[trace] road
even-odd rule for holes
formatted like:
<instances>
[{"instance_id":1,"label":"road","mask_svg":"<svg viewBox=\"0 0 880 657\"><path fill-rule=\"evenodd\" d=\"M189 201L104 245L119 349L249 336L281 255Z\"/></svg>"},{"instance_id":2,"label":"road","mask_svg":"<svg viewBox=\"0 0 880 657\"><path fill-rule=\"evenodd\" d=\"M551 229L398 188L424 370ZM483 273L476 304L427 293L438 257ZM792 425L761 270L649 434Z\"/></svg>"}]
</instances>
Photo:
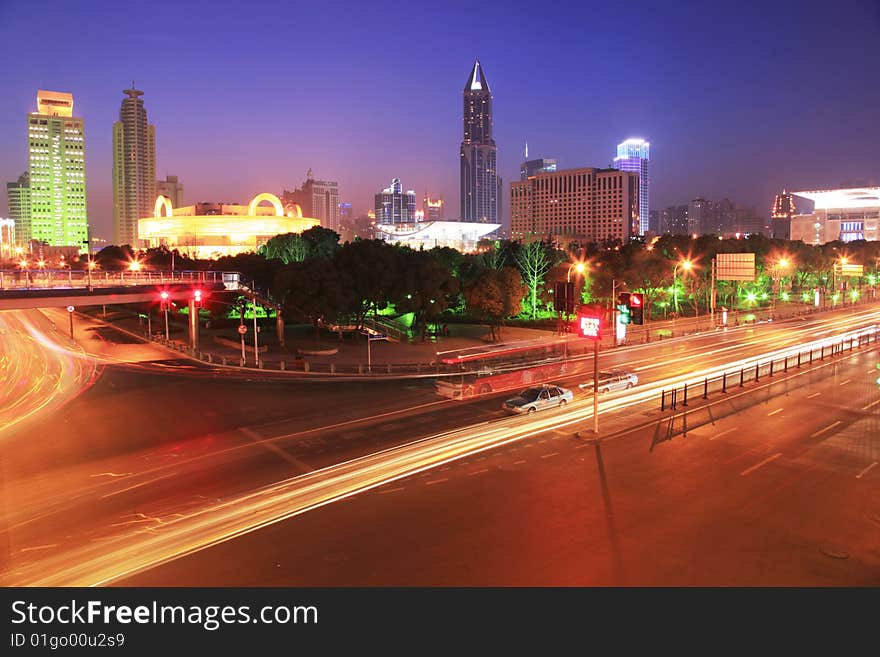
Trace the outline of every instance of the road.
<instances>
[{"instance_id":1,"label":"road","mask_svg":"<svg viewBox=\"0 0 880 657\"><path fill-rule=\"evenodd\" d=\"M77 338L100 368L97 382L55 412L44 413L28 430L2 436L5 562L2 581L13 584L114 582L123 574L144 569L336 499L421 468L433 473L446 460L503 443L539 444L547 430L569 435L589 414L589 401L583 398L561 417L502 418L497 396L465 403L437 399L429 382L334 384L267 383L224 377L209 369L169 361L168 353L155 345L135 344L78 317ZM878 319L876 309L862 308L781 324L768 324L604 353L603 367L628 363L648 384L690 375L697 371ZM406 462L397 459L401 452L366 455L395 448L406 451ZM329 507L290 522L327 514ZM7 329L12 319L0 313L0 320ZM609 416L609 431L622 421ZM65 314L46 312L59 323ZM365 470L363 458L372 458Z\"/></svg>"}]
</instances>

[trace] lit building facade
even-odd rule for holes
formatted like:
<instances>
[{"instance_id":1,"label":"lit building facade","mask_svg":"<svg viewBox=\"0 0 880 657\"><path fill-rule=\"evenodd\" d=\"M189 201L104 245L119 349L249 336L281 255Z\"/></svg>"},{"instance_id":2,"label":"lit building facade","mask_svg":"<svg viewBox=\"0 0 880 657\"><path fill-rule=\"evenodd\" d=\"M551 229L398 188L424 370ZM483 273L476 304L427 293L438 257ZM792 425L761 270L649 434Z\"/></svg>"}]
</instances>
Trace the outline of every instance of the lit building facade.
<instances>
[{"instance_id":1,"label":"lit building facade","mask_svg":"<svg viewBox=\"0 0 880 657\"><path fill-rule=\"evenodd\" d=\"M172 203L173 207L182 207L184 204L184 186L179 180L178 176L174 175L166 175L165 180L156 180L156 194L167 197Z\"/></svg>"},{"instance_id":2,"label":"lit building facade","mask_svg":"<svg viewBox=\"0 0 880 657\"><path fill-rule=\"evenodd\" d=\"M414 222L416 218L416 201L415 192L411 190L404 192L400 178L395 178L391 180L391 185L375 195L375 216L377 224L388 225L404 223L405 224Z\"/></svg>"},{"instance_id":3,"label":"lit building facade","mask_svg":"<svg viewBox=\"0 0 880 657\"><path fill-rule=\"evenodd\" d=\"M430 196L426 196L423 200L423 208L425 221L444 221L444 211L445 203L442 198L433 198Z\"/></svg>"},{"instance_id":4,"label":"lit building facade","mask_svg":"<svg viewBox=\"0 0 880 657\"><path fill-rule=\"evenodd\" d=\"M138 219L148 215L157 195L155 171L156 167L155 138L155 127L148 123L143 101L143 92L133 88L124 91L127 97L121 101L120 119L113 124L113 153L114 243L118 245L127 244L138 249L137 237Z\"/></svg>"},{"instance_id":5,"label":"lit building facade","mask_svg":"<svg viewBox=\"0 0 880 657\"><path fill-rule=\"evenodd\" d=\"M639 174L613 169L579 168L540 174L510 184L511 238L515 240L538 238L561 242L565 240L599 242L616 239L624 242L638 233L639 201Z\"/></svg>"},{"instance_id":6,"label":"lit building facade","mask_svg":"<svg viewBox=\"0 0 880 657\"><path fill-rule=\"evenodd\" d=\"M292 210L294 205L298 205L304 215L318 219L322 227L339 232L340 228L339 205L339 190L337 181L315 180L310 168L307 173L307 178L300 187L291 192L284 190L282 194L282 201L286 209Z\"/></svg>"},{"instance_id":7,"label":"lit building facade","mask_svg":"<svg viewBox=\"0 0 880 657\"><path fill-rule=\"evenodd\" d=\"M171 249L177 249L191 257L208 259L255 251L276 235L287 233L299 233L321 224L317 219L304 217L298 206L286 212L277 196L267 193L261 193L254 197L248 205L217 203L202 203L174 209L168 197L160 196L156 199L152 216L139 219L137 236L149 247L166 246ZM269 203L271 207L262 206L264 202Z\"/></svg>"},{"instance_id":8,"label":"lit building facade","mask_svg":"<svg viewBox=\"0 0 880 657\"><path fill-rule=\"evenodd\" d=\"M497 174L497 149L493 136L493 126L492 95L481 65L478 59L474 65L466 83L463 94L463 138L460 148L460 170L461 220L467 222L498 223L501 215L501 181Z\"/></svg>"},{"instance_id":9,"label":"lit building facade","mask_svg":"<svg viewBox=\"0 0 880 657\"><path fill-rule=\"evenodd\" d=\"M813 212L792 216L790 226L791 239L802 241L807 244L817 245L839 240L845 242L860 240L875 241L880 239L880 186L848 189L806 191L791 192L793 196L813 203Z\"/></svg>"},{"instance_id":10,"label":"lit building facade","mask_svg":"<svg viewBox=\"0 0 880 657\"><path fill-rule=\"evenodd\" d=\"M520 168L520 180L525 180L530 177L543 173L551 173L558 170L558 164L556 159L544 158L537 158L539 159L527 160L521 163Z\"/></svg>"},{"instance_id":11,"label":"lit building facade","mask_svg":"<svg viewBox=\"0 0 880 657\"><path fill-rule=\"evenodd\" d=\"M30 227L30 193L29 174L26 170L15 182L7 182L7 194L9 218L15 222L15 233L14 240L16 244L24 246L29 241Z\"/></svg>"},{"instance_id":12,"label":"lit building facade","mask_svg":"<svg viewBox=\"0 0 880 657\"><path fill-rule=\"evenodd\" d=\"M464 253L475 251L480 240L485 238L498 229L501 225L473 222L426 221L421 223L403 224L375 225L375 237L391 243L406 245L415 250L430 249L437 247L449 247Z\"/></svg>"},{"instance_id":13,"label":"lit building facade","mask_svg":"<svg viewBox=\"0 0 880 657\"><path fill-rule=\"evenodd\" d=\"M30 220L22 228L22 241L36 240L52 246L74 246L84 250L88 249L88 226L86 197L84 119L73 116L73 95L68 93L39 90L37 94L37 111L27 115L28 127L30 194Z\"/></svg>"},{"instance_id":14,"label":"lit building facade","mask_svg":"<svg viewBox=\"0 0 880 657\"><path fill-rule=\"evenodd\" d=\"M649 219L650 215L649 194L650 179L649 175L650 143L642 139L628 139L617 146L617 155L614 159L612 166L623 171L635 172L639 174L640 179L639 188L639 203L640 207L639 224L638 234L646 234L649 230Z\"/></svg>"}]
</instances>

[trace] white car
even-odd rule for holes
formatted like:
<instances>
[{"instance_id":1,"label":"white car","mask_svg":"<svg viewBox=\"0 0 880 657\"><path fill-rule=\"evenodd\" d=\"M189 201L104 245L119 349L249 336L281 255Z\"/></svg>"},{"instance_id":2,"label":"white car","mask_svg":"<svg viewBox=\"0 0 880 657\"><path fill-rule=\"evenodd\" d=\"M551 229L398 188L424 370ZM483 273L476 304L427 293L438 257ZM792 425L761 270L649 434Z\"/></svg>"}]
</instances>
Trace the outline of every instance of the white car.
<instances>
[{"instance_id":1,"label":"white car","mask_svg":"<svg viewBox=\"0 0 880 657\"><path fill-rule=\"evenodd\" d=\"M638 384L638 376L631 372L619 370L613 371L605 371L599 372L598 389L600 394L612 391L629 389ZM578 384L581 390L592 391L594 385L593 381L589 381Z\"/></svg>"},{"instance_id":2,"label":"white car","mask_svg":"<svg viewBox=\"0 0 880 657\"><path fill-rule=\"evenodd\" d=\"M572 391L558 386L547 384L528 388L520 392L517 396L505 401L502 408L511 413L521 414L525 413L532 414L539 410L565 406L568 402L572 401L574 396Z\"/></svg>"}]
</instances>

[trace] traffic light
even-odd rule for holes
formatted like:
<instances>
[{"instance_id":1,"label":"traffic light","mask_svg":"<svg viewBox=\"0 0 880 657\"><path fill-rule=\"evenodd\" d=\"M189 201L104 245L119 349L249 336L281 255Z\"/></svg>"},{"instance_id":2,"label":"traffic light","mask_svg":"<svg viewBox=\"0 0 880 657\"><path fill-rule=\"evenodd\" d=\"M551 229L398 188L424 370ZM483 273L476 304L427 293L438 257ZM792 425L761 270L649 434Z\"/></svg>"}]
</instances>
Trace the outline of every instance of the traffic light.
<instances>
[{"instance_id":1,"label":"traffic light","mask_svg":"<svg viewBox=\"0 0 880 657\"><path fill-rule=\"evenodd\" d=\"M199 288L194 291L194 296L195 306L198 308L202 306L202 292Z\"/></svg>"},{"instance_id":2,"label":"traffic light","mask_svg":"<svg viewBox=\"0 0 880 657\"><path fill-rule=\"evenodd\" d=\"M554 292L554 307L558 313L573 314L575 307L575 291L573 282L556 282Z\"/></svg>"},{"instance_id":3,"label":"traffic light","mask_svg":"<svg viewBox=\"0 0 880 657\"><path fill-rule=\"evenodd\" d=\"M161 311L165 311L169 310L170 306L170 294L166 291L162 291L160 294L160 307Z\"/></svg>"},{"instance_id":4,"label":"traffic light","mask_svg":"<svg viewBox=\"0 0 880 657\"><path fill-rule=\"evenodd\" d=\"M621 292L618 296L618 302L617 300L618 305L621 305L629 307L631 294L626 292Z\"/></svg>"},{"instance_id":5,"label":"traffic light","mask_svg":"<svg viewBox=\"0 0 880 657\"><path fill-rule=\"evenodd\" d=\"M643 294L639 293L633 293L629 295L629 303L628 305L630 313L631 322L634 324L641 325L643 324L644 310L644 303Z\"/></svg>"}]
</instances>

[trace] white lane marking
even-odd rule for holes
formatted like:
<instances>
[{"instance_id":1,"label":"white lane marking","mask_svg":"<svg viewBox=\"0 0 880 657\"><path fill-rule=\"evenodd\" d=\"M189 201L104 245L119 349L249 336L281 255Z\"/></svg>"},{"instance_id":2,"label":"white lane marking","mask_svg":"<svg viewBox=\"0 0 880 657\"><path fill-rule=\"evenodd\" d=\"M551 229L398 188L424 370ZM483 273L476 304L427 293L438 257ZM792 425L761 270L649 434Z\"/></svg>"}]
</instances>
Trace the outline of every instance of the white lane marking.
<instances>
[{"instance_id":1,"label":"white lane marking","mask_svg":"<svg viewBox=\"0 0 880 657\"><path fill-rule=\"evenodd\" d=\"M402 491L406 489L403 487L396 487L389 489L385 490L381 490L375 491L379 494L384 494Z\"/></svg>"},{"instance_id":2,"label":"white lane marking","mask_svg":"<svg viewBox=\"0 0 880 657\"><path fill-rule=\"evenodd\" d=\"M279 447L274 443L272 438L267 438L261 435L249 427L240 427L239 431L255 443L274 453L301 470L305 473L312 472L314 468L299 459L295 458Z\"/></svg>"},{"instance_id":3,"label":"white lane marking","mask_svg":"<svg viewBox=\"0 0 880 657\"><path fill-rule=\"evenodd\" d=\"M89 475L91 478L104 476L111 477L121 477L128 476L132 474L132 472L122 473L105 472L101 473Z\"/></svg>"},{"instance_id":4,"label":"white lane marking","mask_svg":"<svg viewBox=\"0 0 880 657\"><path fill-rule=\"evenodd\" d=\"M775 410L768 413L768 417L771 416L772 416L781 412L785 409L782 408L779 408Z\"/></svg>"},{"instance_id":5,"label":"white lane marking","mask_svg":"<svg viewBox=\"0 0 880 657\"><path fill-rule=\"evenodd\" d=\"M879 399L872 402L867 405L862 407L862 410L867 410L872 407L878 404L880 404L880 399Z\"/></svg>"},{"instance_id":6,"label":"white lane marking","mask_svg":"<svg viewBox=\"0 0 880 657\"><path fill-rule=\"evenodd\" d=\"M513 463L515 465L524 464L527 462L524 460L518 460Z\"/></svg>"},{"instance_id":7,"label":"white lane marking","mask_svg":"<svg viewBox=\"0 0 880 657\"><path fill-rule=\"evenodd\" d=\"M822 392L817 392L807 396L806 398L809 399L813 398L820 395L821 393Z\"/></svg>"},{"instance_id":8,"label":"white lane marking","mask_svg":"<svg viewBox=\"0 0 880 657\"><path fill-rule=\"evenodd\" d=\"M759 463L741 472L739 476L744 476L759 468L768 463L776 459L782 455L781 451L765 459Z\"/></svg>"},{"instance_id":9,"label":"white lane marking","mask_svg":"<svg viewBox=\"0 0 880 657\"><path fill-rule=\"evenodd\" d=\"M53 548L58 546L59 544L48 544L30 547L20 549L17 553L22 553L31 551L47 549Z\"/></svg>"},{"instance_id":10,"label":"white lane marking","mask_svg":"<svg viewBox=\"0 0 880 657\"><path fill-rule=\"evenodd\" d=\"M833 428L842 423L842 421L835 421L835 422L815 432L808 437L813 438L819 435Z\"/></svg>"},{"instance_id":11,"label":"white lane marking","mask_svg":"<svg viewBox=\"0 0 880 657\"><path fill-rule=\"evenodd\" d=\"M575 446L575 449L579 449L588 447L590 445L584 444L580 444Z\"/></svg>"},{"instance_id":12,"label":"white lane marking","mask_svg":"<svg viewBox=\"0 0 880 657\"><path fill-rule=\"evenodd\" d=\"M865 468L857 475L856 476L857 480L861 478L877 465L878 463L879 462L875 461L869 465Z\"/></svg>"},{"instance_id":13,"label":"white lane marking","mask_svg":"<svg viewBox=\"0 0 880 657\"><path fill-rule=\"evenodd\" d=\"M489 471L489 469L488 468L485 468L477 470L468 473L468 476L473 476L481 474Z\"/></svg>"},{"instance_id":14,"label":"white lane marking","mask_svg":"<svg viewBox=\"0 0 880 657\"><path fill-rule=\"evenodd\" d=\"M851 380L852 379L848 379L838 384L841 386L848 384Z\"/></svg>"},{"instance_id":15,"label":"white lane marking","mask_svg":"<svg viewBox=\"0 0 880 657\"><path fill-rule=\"evenodd\" d=\"M554 456L559 455L559 453L557 452L552 452L554 453L550 453L542 455L540 458L545 459Z\"/></svg>"},{"instance_id":16,"label":"white lane marking","mask_svg":"<svg viewBox=\"0 0 880 657\"><path fill-rule=\"evenodd\" d=\"M448 478L440 478L442 479L438 479L425 482L425 485L432 485L448 481Z\"/></svg>"},{"instance_id":17,"label":"white lane marking","mask_svg":"<svg viewBox=\"0 0 880 657\"><path fill-rule=\"evenodd\" d=\"M725 435L738 429L738 427L733 427L714 435L714 436L708 439L711 440L715 440L720 437Z\"/></svg>"}]
</instances>

